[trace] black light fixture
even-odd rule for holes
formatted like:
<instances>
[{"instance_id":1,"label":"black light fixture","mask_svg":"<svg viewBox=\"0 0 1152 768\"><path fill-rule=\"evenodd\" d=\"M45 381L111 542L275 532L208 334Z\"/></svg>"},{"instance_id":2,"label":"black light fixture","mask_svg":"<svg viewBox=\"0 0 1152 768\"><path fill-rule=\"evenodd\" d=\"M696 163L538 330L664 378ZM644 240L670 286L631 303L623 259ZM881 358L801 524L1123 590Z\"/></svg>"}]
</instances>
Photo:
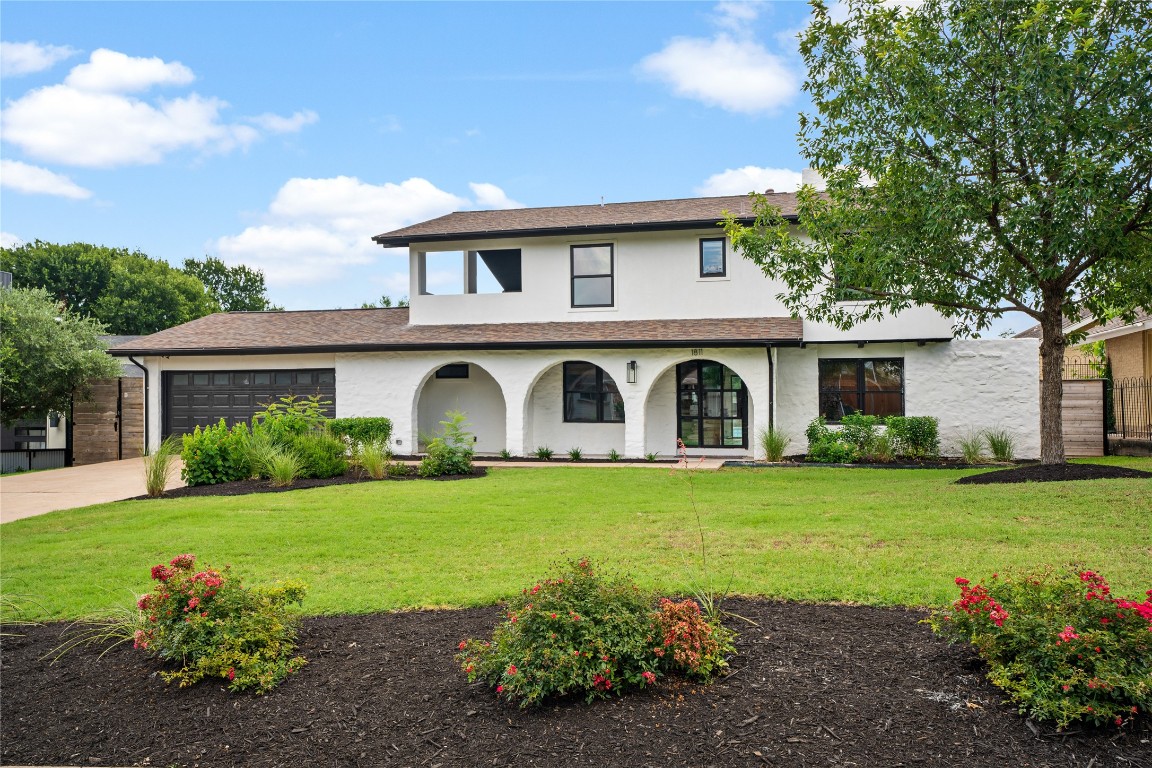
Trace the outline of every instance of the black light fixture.
<instances>
[{"instance_id":1,"label":"black light fixture","mask_svg":"<svg viewBox=\"0 0 1152 768\"><path fill-rule=\"evenodd\" d=\"M627 363L626 378L627 383L634 384L637 380L637 363L634 359Z\"/></svg>"}]
</instances>

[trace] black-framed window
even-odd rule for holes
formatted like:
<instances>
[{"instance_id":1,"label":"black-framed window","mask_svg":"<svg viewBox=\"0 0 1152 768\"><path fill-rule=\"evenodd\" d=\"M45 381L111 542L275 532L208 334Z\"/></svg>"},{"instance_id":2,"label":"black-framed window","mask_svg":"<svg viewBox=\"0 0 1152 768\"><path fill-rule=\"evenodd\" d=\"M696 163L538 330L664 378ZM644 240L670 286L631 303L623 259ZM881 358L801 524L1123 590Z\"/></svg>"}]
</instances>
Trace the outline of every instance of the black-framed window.
<instances>
[{"instance_id":1,"label":"black-framed window","mask_svg":"<svg viewBox=\"0 0 1152 768\"><path fill-rule=\"evenodd\" d=\"M613 275L614 271L614 246L610 244L571 245L571 307L611 307L614 303Z\"/></svg>"},{"instance_id":2,"label":"black-framed window","mask_svg":"<svg viewBox=\"0 0 1152 768\"><path fill-rule=\"evenodd\" d=\"M701 238L700 243L700 277L726 277L726 238Z\"/></svg>"},{"instance_id":3,"label":"black-framed window","mask_svg":"<svg viewBox=\"0 0 1152 768\"><path fill-rule=\"evenodd\" d=\"M748 421L747 390L740 376L718 362L707 360L695 360L677 365L679 407L678 422L678 436L687 448L748 448Z\"/></svg>"},{"instance_id":4,"label":"black-framed window","mask_svg":"<svg viewBox=\"0 0 1152 768\"><path fill-rule=\"evenodd\" d=\"M587 362L576 361L563 363L564 409L564 422L601 423L619 423L625 420L623 400L616 384L610 375L598 366Z\"/></svg>"},{"instance_id":5,"label":"black-framed window","mask_svg":"<svg viewBox=\"0 0 1152 768\"><path fill-rule=\"evenodd\" d=\"M469 378L469 364L464 363L462 364L450 364L442 366L436 371L435 378L440 379L465 379Z\"/></svg>"},{"instance_id":6,"label":"black-framed window","mask_svg":"<svg viewBox=\"0 0 1152 768\"><path fill-rule=\"evenodd\" d=\"M883 417L894 415L904 415L904 360L899 358L876 358L872 359L823 359L819 361L819 391L820 413L828 422L835 423L840 421L843 416L858 413Z\"/></svg>"}]
</instances>

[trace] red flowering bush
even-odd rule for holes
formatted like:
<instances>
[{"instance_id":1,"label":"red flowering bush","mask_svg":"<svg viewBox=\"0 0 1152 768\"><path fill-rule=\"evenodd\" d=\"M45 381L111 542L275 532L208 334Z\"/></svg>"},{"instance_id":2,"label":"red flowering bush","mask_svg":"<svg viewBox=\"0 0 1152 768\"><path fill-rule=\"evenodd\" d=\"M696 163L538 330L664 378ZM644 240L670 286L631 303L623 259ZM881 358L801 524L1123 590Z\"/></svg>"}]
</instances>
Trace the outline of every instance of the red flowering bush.
<instances>
[{"instance_id":1,"label":"red flowering bush","mask_svg":"<svg viewBox=\"0 0 1152 768\"><path fill-rule=\"evenodd\" d=\"M287 582L269 587L244 588L238 578L232 577L226 567L222 572L210 568L194 569L195 557L187 553L150 569L153 580L157 582L152 591L142 596L137 603L144 628L135 631L134 646L180 667L174 671L161 671L162 678L184 687L209 677L227 679L231 691L252 689L263 694L304 665L305 659L291 656L295 646L296 622L288 606L302 602L306 588L300 582Z\"/></svg>"},{"instance_id":2,"label":"red flowering bush","mask_svg":"<svg viewBox=\"0 0 1152 768\"><path fill-rule=\"evenodd\" d=\"M1123 726L1141 713L1152 713L1152 589L1141 602L1114 597L1106 580L1093 571L1072 567L1061 570L1050 569L1018 577L992 576L987 585L956 579L962 594L949 611L937 611L927 620L934 630L954 641L970 641L989 665L989 679L1008 694L1022 712L1042 720L1053 720L1061 730L1077 720Z\"/></svg>"},{"instance_id":3,"label":"red flowering bush","mask_svg":"<svg viewBox=\"0 0 1152 768\"><path fill-rule=\"evenodd\" d=\"M471 683L479 679L494 687L499 695L524 707L540 704L546 697L582 694L590 700L654 684L662 673L681 672L705 679L727 667L721 654L732 650L730 631L707 624L695 602L673 603L675 615L690 617L678 623L662 621L663 612L654 611L651 596L626 579L602 577L588 560L571 561L562 573L528 587L508 603L505 621L497 626L490 641L472 639L460 642L457 658ZM723 636L727 644L709 644ZM695 619L685 605L695 606Z\"/></svg>"}]
</instances>

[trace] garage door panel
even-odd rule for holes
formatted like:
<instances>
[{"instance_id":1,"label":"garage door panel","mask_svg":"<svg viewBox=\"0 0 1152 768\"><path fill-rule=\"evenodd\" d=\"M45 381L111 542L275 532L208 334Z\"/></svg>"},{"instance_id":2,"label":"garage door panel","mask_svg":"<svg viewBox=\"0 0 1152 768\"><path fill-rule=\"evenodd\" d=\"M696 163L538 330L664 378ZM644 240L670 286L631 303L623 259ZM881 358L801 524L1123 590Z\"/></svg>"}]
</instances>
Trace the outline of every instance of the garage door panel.
<instances>
[{"instance_id":1,"label":"garage door panel","mask_svg":"<svg viewBox=\"0 0 1152 768\"><path fill-rule=\"evenodd\" d=\"M335 416L335 369L299 369L291 370L211 371L207 372L165 372L164 377L164 435L180 435L193 431L196 426L216 425L222 417L229 426L250 420L252 416L280 398L292 394L302 397L319 394L322 400L331 401L324 409L327 416Z\"/></svg>"}]
</instances>

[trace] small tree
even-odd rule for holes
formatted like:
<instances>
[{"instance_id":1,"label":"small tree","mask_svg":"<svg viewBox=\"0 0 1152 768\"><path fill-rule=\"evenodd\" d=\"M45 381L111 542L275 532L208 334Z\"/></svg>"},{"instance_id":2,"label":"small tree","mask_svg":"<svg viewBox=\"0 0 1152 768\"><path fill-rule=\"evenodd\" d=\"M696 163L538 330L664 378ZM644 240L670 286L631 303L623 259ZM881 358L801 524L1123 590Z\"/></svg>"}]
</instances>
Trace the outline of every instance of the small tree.
<instances>
[{"instance_id":1,"label":"small tree","mask_svg":"<svg viewBox=\"0 0 1152 768\"><path fill-rule=\"evenodd\" d=\"M743 227L730 216L724 224L735 248L788 286L780 297L793 313L844 327L916 305L933 305L951 319L958 334L976 333L1007 312L1022 312L1042 327L1041 444L1044 463L1064 462L1061 413L1064 318L1130 316L1139 308L1152 308L1152 97L1152 3L1145 0L928 0L914 7L893 6L880 0L851 0L847 20L837 24L821 0L814 0L814 20L800 36L815 113L800 116L801 151L828 182L826 194L804 187L798 194L799 232L759 195L755 226Z\"/></svg>"},{"instance_id":2,"label":"small tree","mask_svg":"<svg viewBox=\"0 0 1152 768\"><path fill-rule=\"evenodd\" d=\"M120 373L120 365L106 353L106 346L97 338L105 331L100 323L68 311L41 289L0 289L0 387L4 395L0 399L0 418L6 425L22 419L45 417L51 411L68 412L74 394L83 399L91 398L90 380L117 377Z\"/></svg>"},{"instance_id":3,"label":"small tree","mask_svg":"<svg viewBox=\"0 0 1152 768\"><path fill-rule=\"evenodd\" d=\"M203 260L187 259L183 262L183 271L201 281L222 311L282 311L283 307L274 306L266 297L265 277L262 271L250 268L241 264L230 267L218 258L206 256Z\"/></svg>"}]
</instances>

